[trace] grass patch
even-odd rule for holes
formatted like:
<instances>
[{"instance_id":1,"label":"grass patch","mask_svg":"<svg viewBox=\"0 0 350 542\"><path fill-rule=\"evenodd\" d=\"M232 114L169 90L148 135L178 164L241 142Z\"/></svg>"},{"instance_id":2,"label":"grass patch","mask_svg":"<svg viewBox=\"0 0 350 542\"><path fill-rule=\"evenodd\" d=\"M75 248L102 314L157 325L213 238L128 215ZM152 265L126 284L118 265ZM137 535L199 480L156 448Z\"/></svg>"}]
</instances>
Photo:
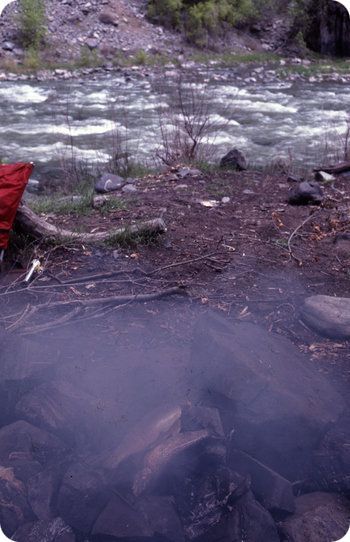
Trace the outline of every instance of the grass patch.
<instances>
[{"instance_id":1,"label":"grass patch","mask_svg":"<svg viewBox=\"0 0 350 542\"><path fill-rule=\"evenodd\" d=\"M125 210L127 207L125 201L119 198L115 197L114 199L114 197L107 200L106 201L103 206L98 209L100 213L104 216L112 212L121 210Z\"/></svg>"},{"instance_id":2,"label":"grass patch","mask_svg":"<svg viewBox=\"0 0 350 542\"><path fill-rule=\"evenodd\" d=\"M345 74L350 74L350 62L347 60L330 59L328 57L327 59L317 60L311 64L307 66L298 64L294 64L285 66L277 71L283 76L286 76L291 73L295 73L306 76L330 74L334 73Z\"/></svg>"},{"instance_id":3,"label":"grass patch","mask_svg":"<svg viewBox=\"0 0 350 542\"><path fill-rule=\"evenodd\" d=\"M124 232L120 234L116 234L109 237L109 239L105 241L106 245L111 248L135 248L139 245L149 246L156 245L159 241L159 235L149 232L140 233L136 234L131 231L127 226Z\"/></svg>"},{"instance_id":4,"label":"grass patch","mask_svg":"<svg viewBox=\"0 0 350 542\"><path fill-rule=\"evenodd\" d=\"M46 214L51 213L61 215L68 215L72 214L81 215L89 215L93 210L91 203L91 196L79 196L75 199L74 197L64 197L60 198L56 196L42 196L30 202L30 206L33 211L38 214Z\"/></svg>"},{"instance_id":5,"label":"grass patch","mask_svg":"<svg viewBox=\"0 0 350 542\"><path fill-rule=\"evenodd\" d=\"M275 53L267 52L239 53L230 52L222 53L215 53L198 51L190 55L189 59L195 62L208 65L212 64L214 62L221 66L234 66L240 64L246 64L255 63L259 64L269 62L269 63L278 62L281 57Z\"/></svg>"},{"instance_id":6,"label":"grass patch","mask_svg":"<svg viewBox=\"0 0 350 542\"><path fill-rule=\"evenodd\" d=\"M131 54L128 54L120 52L117 52L114 57L112 63L117 67L126 68L134 66L159 67L163 67L167 64L176 64L176 60L169 56L165 54L161 53L152 53L141 49Z\"/></svg>"}]
</instances>

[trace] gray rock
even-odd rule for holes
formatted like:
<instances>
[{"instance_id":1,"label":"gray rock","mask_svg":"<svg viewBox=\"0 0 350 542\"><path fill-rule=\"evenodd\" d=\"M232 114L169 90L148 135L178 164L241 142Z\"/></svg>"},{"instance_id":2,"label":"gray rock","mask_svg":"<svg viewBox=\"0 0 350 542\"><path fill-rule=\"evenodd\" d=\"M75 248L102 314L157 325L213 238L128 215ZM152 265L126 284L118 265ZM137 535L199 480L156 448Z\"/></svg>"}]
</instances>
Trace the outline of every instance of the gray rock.
<instances>
[{"instance_id":1,"label":"gray rock","mask_svg":"<svg viewBox=\"0 0 350 542\"><path fill-rule=\"evenodd\" d=\"M321 335L337 339L346 339L350 338L350 298L340 298L331 296L319 295L307 297L300 311L301 318L305 324Z\"/></svg>"},{"instance_id":2,"label":"gray rock","mask_svg":"<svg viewBox=\"0 0 350 542\"><path fill-rule=\"evenodd\" d=\"M104 475L95 468L91 469L86 465L79 463L75 463L70 466L64 475L60 489L57 498L57 509L60 515L69 525L83 533L88 533L95 523L110 498L110 490L106 490L106 483Z\"/></svg>"},{"instance_id":3,"label":"gray rock","mask_svg":"<svg viewBox=\"0 0 350 542\"><path fill-rule=\"evenodd\" d=\"M64 455L66 450L61 440L55 436L24 421L21 420L4 427L0 428L0 462L2 465L11 466L11 462L14 457L24 456L28 459L34 460L44 465L50 461L56 460Z\"/></svg>"},{"instance_id":4,"label":"gray rock","mask_svg":"<svg viewBox=\"0 0 350 542\"><path fill-rule=\"evenodd\" d=\"M181 405L173 405L155 410L147 414L130 430L116 447L105 454L101 463L104 469L109 469L114 470L124 461L136 455L149 449L163 437L163 438L179 431L181 421L182 411Z\"/></svg>"},{"instance_id":5,"label":"gray rock","mask_svg":"<svg viewBox=\"0 0 350 542\"><path fill-rule=\"evenodd\" d=\"M15 533L13 539L17 542L75 542L75 536L71 528L60 518L56 518L49 521L45 521L43 520L26 524L20 527Z\"/></svg>"},{"instance_id":6,"label":"gray rock","mask_svg":"<svg viewBox=\"0 0 350 542\"><path fill-rule=\"evenodd\" d=\"M315 173L315 177L316 181L324 183L331 183L335 181L336 181L336 177L333 175L322 171L318 171Z\"/></svg>"},{"instance_id":7,"label":"gray rock","mask_svg":"<svg viewBox=\"0 0 350 542\"><path fill-rule=\"evenodd\" d=\"M138 191L136 187L132 184L127 184L123 186L122 191L124 193L136 193Z\"/></svg>"},{"instance_id":8,"label":"gray rock","mask_svg":"<svg viewBox=\"0 0 350 542\"><path fill-rule=\"evenodd\" d=\"M135 537L150 537L154 535L154 531L148 523L145 517L134 507L130 505L118 496L113 496L99 516L94 525L92 532L93 536L109 536L118 539L127 539Z\"/></svg>"},{"instance_id":9,"label":"gray rock","mask_svg":"<svg viewBox=\"0 0 350 542\"><path fill-rule=\"evenodd\" d=\"M31 508L39 520L51 520L54 516L51 509L51 505L53 504L53 498L59 486L59 481L60 469L56 466L53 468L47 468L35 474L27 480L26 486L27 488L27 497Z\"/></svg>"},{"instance_id":10,"label":"gray rock","mask_svg":"<svg viewBox=\"0 0 350 542\"><path fill-rule=\"evenodd\" d=\"M87 435L91 439L96 438L98 441L98 431L102 432L105 427L105 415L103 409L98 408L99 403L99 399L94 397L65 381L56 381L58 382L40 384L21 397L15 408L17 416L51 432L57 434L64 439L68 438L71 442L76 442L76 438L84 438L83 435Z\"/></svg>"},{"instance_id":11,"label":"gray rock","mask_svg":"<svg viewBox=\"0 0 350 542\"><path fill-rule=\"evenodd\" d=\"M191 168L187 167L182 167L176 173L179 178L183 179L187 177L197 177L202 175L202 172L198 169Z\"/></svg>"},{"instance_id":12,"label":"gray rock","mask_svg":"<svg viewBox=\"0 0 350 542\"><path fill-rule=\"evenodd\" d=\"M95 191L98 193L107 193L115 191L123 187L126 181L121 177L113 174L105 173L101 177L95 184Z\"/></svg>"},{"instance_id":13,"label":"gray rock","mask_svg":"<svg viewBox=\"0 0 350 542\"><path fill-rule=\"evenodd\" d=\"M16 47L14 43L10 41L4 41L2 45L2 49L6 51L13 51L15 48Z\"/></svg>"},{"instance_id":14,"label":"gray rock","mask_svg":"<svg viewBox=\"0 0 350 542\"><path fill-rule=\"evenodd\" d=\"M251 488L255 496L266 509L272 512L276 512L293 513L295 509L295 505L292 484L287 480L274 471L247 454L238 450L232 450L228 460L230 467L236 472L244 476L249 476L251 480Z\"/></svg>"},{"instance_id":15,"label":"gray rock","mask_svg":"<svg viewBox=\"0 0 350 542\"><path fill-rule=\"evenodd\" d=\"M152 496L145 497L133 505L129 505L127 501L117 496L113 496L98 518L93 528L92 535L99 536L112 536L118 539L130 539L146 537L152 537L156 534L161 537L170 542L184 542L184 536L182 526L171 498L170 497Z\"/></svg>"},{"instance_id":16,"label":"gray rock","mask_svg":"<svg viewBox=\"0 0 350 542\"><path fill-rule=\"evenodd\" d=\"M161 535L171 542L184 542L185 538L182 526L171 497L164 496L147 496L139 501L138 508L143 515L154 532Z\"/></svg>"},{"instance_id":17,"label":"gray rock","mask_svg":"<svg viewBox=\"0 0 350 542\"><path fill-rule=\"evenodd\" d=\"M221 159L220 163L220 167L230 169L241 171L247 169L247 164L246 159L243 153L237 149L232 149Z\"/></svg>"},{"instance_id":18,"label":"gray rock","mask_svg":"<svg viewBox=\"0 0 350 542\"><path fill-rule=\"evenodd\" d=\"M113 9L105 8L101 13L99 17L99 21L104 24L109 24L114 26L118 26L119 22L118 16L116 12L115 13Z\"/></svg>"},{"instance_id":19,"label":"gray rock","mask_svg":"<svg viewBox=\"0 0 350 542\"><path fill-rule=\"evenodd\" d=\"M313 483L317 490L336 492L350 495L350 453L349 438L350 414L348 411L338 422L331 427L324 437L318 450L314 452L313 457L314 470Z\"/></svg>"},{"instance_id":20,"label":"gray rock","mask_svg":"<svg viewBox=\"0 0 350 542\"><path fill-rule=\"evenodd\" d=\"M0 364L1 368L0 377L0 383L18 382L22 381L24 387L29 380L34 380L37 378L46 376L51 370L51 366L55 364L58 356L51 351L44 344L40 344L36 341L28 340L17 336L15 341L13 335L5 332L0 329ZM44 363L37 363L40 359Z\"/></svg>"},{"instance_id":21,"label":"gray rock","mask_svg":"<svg viewBox=\"0 0 350 542\"><path fill-rule=\"evenodd\" d=\"M329 542L343 539L349 528L349 510L350 503L345 497L332 494L318 492L300 496L296 500L296 513L278 525L283 538L289 542Z\"/></svg>"},{"instance_id":22,"label":"gray rock","mask_svg":"<svg viewBox=\"0 0 350 542\"><path fill-rule=\"evenodd\" d=\"M95 49L97 49L99 45L99 40L95 38L90 38L86 39L85 43L88 48L92 50Z\"/></svg>"},{"instance_id":23,"label":"gray rock","mask_svg":"<svg viewBox=\"0 0 350 542\"><path fill-rule=\"evenodd\" d=\"M309 364L307 360L290 341L266 331L262 327L247 323L235 324L217 314L209 313L198 321L195 329L192 346L191 377L190 387L195 397L200 386L202 391L197 399L217 408L220 412L226 434L234 430L232 444L236 448L241 449L288 479L299 479L310 472L312 451L317 447L320 439L329 425L337 420L344 410L344 401L327 380ZM294 461L285 461L291 457Z\"/></svg>"},{"instance_id":24,"label":"gray rock","mask_svg":"<svg viewBox=\"0 0 350 542\"><path fill-rule=\"evenodd\" d=\"M323 199L323 192L321 186L317 182L313 181L303 181L294 189L291 192L288 199L288 202L293 205L304 205L313 204L318 205L322 203Z\"/></svg>"},{"instance_id":25,"label":"gray rock","mask_svg":"<svg viewBox=\"0 0 350 542\"><path fill-rule=\"evenodd\" d=\"M92 205L94 209L99 209L103 207L109 200L108 196L102 195L98 195L100 196L94 196L92 201Z\"/></svg>"},{"instance_id":26,"label":"gray rock","mask_svg":"<svg viewBox=\"0 0 350 542\"><path fill-rule=\"evenodd\" d=\"M191 453L199 458L207 443L208 445L210 434L208 430L200 430L198 431L192 431L181 433L164 440L144 456L141 467L135 475L133 485L133 492L135 496L139 496L155 487L160 481L163 475L170 471L173 465L179 462L179 458L185 453Z\"/></svg>"}]
</instances>

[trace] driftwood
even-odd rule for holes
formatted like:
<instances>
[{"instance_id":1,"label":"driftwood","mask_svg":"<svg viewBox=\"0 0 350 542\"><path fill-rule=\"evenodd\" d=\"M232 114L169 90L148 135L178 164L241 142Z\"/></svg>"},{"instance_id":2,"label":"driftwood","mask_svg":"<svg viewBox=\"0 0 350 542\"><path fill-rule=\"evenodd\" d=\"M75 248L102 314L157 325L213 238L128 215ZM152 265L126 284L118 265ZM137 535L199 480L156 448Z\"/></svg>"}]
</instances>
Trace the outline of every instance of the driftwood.
<instances>
[{"instance_id":1,"label":"driftwood","mask_svg":"<svg viewBox=\"0 0 350 542\"><path fill-rule=\"evenodd\" d=\"M314 171L317 172L322 171L329 174L339 174L345 172L350 171L350 161L345 161L335 165L326 167L320 167L314 168Z\"/></svg>"},{"instance_id":2,"label":"driftwood","mask_svg":"<svg viewBox=\"0 0 350 542\"><path fill-rule=\"evenodd\" d=\"M16 218L16 225L27 234L36 239L71 241L90 243L102 242L117 239L126 235L131 236L137 236L145 234L154 235L162 234L166 232L166 227L164 221L160 218L145 221L125 227L110 230L105 232L85 233L81 233L75 232L61 228L50 223L33 212L26 204L22 203L18 210Z\"/></svg>"}]
</instances>

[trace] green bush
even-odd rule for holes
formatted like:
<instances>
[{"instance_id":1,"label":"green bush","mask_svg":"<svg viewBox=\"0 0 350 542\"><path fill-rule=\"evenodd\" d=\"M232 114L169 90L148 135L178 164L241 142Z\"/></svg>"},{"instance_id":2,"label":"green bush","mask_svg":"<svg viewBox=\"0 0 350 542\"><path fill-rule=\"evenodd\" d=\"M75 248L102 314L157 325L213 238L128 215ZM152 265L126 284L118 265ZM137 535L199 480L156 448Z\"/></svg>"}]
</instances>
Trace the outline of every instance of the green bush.
<instances>
[{"instance_id":1,"label":"green bush","mask_svg":"<svg viewBox=\"0 0 350 542\"><path fill-rule=\"evenodd\" d=\"M202 46L207 44L209 36L221 30L224 23L234 26L247 20L255 13L253 0L149 0L148 13L150 18L166 26L184 30L187 37L190 41Z\"/></svg>"},{"instance_id":2,"label":"green bush","mask_svg":"<svg viewBox=\"0 0 350 542\"><path fill-rule=\"evenodd\" d=\"M23 44L25 48L33 50L38 50L42 44L47 31L46 24L45 4L43 0L20 0L19 6L20 10L19 18L20 28Z\"/></svg>"},{"instance_id":3,"label":"green bush","mask_svg":"<svg viewBox=\"0 0 350 542\"><path fill-rule=\"evenodd\" d=\"M148 15L150 19L156 20L168 27L179 28L181 20L181 14L183 6L183 0L150 0L148 4Z\"/></svg>"}]
</instances>

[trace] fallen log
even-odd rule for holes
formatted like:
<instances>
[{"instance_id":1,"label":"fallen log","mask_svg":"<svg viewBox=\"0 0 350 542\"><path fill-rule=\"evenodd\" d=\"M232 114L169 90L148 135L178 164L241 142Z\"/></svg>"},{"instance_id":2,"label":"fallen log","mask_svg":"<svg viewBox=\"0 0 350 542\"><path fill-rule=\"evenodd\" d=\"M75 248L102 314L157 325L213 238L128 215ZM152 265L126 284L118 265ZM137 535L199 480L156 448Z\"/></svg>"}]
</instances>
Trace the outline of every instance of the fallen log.
<instances>
[{"instance_id":1,"label":"fallen log","mask_svg":"<svg viewBox=\"0 0 350 542\"><path fill-rule=\"evenodd\" d=\"M164 222L161 218L157 218L141 222L127 226L103 232L87 233L79 233L56 226L50 223L32 211L26 204L22 203L18 209L15 224L24 232L35 239L39 239L69 241L74 241L88 243L94 243L118 240L118 237L122 238L126 236L136 237L142 235L158 235L166 232L166 226Z\"/></svg>"},{"instance_id":2,"label":"fallen log","mask_svg":"<svg viewBox=\"0 0 350 542\"><path fill-rule=\"evenodd\" d=\"M338 174L350 171L350 161L344 161L346 162L341 162L335 165L326 167L320 167L314 168L314 172L317 172L322 171L326 173L333 174Z\"/></svg>"}]
</instances>

